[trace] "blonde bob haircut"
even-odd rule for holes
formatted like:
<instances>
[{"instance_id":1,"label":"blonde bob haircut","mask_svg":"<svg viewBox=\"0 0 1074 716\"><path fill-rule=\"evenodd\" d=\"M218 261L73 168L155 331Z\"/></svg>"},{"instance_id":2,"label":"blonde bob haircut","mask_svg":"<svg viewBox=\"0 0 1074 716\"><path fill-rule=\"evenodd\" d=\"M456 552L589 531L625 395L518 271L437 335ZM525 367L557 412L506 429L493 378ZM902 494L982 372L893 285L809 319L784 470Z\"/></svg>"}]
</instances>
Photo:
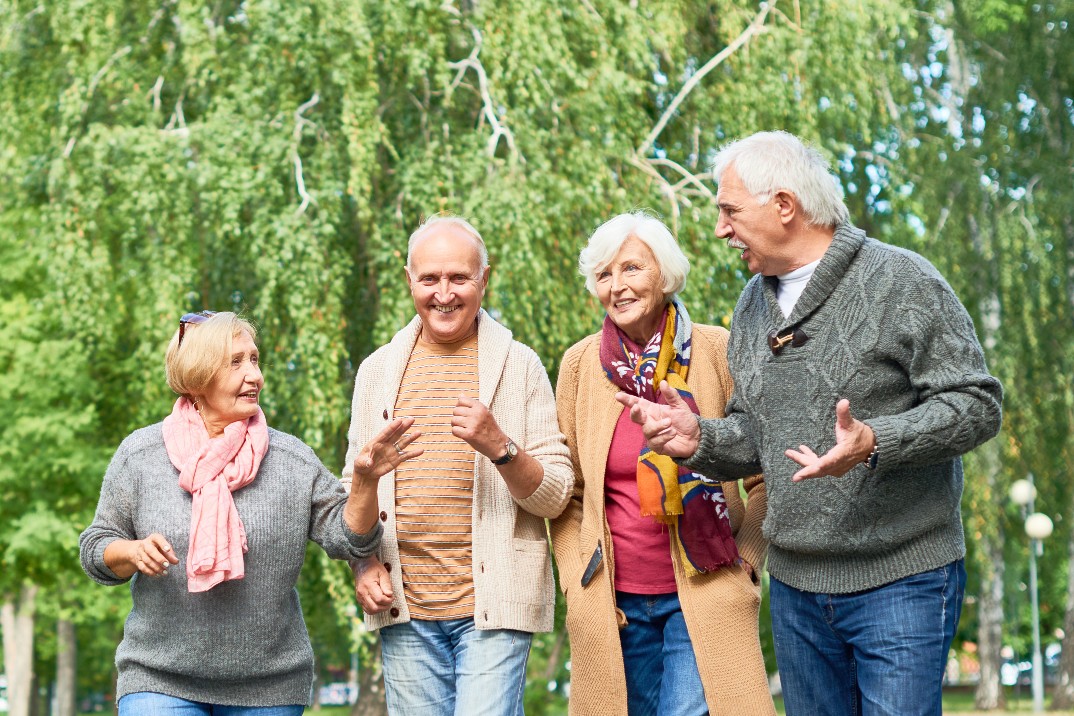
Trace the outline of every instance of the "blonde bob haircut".
<instances>
[{"instance_id":1,"label":"blonde bob haircut","mask_svg":"<svg viewBox=\"0 0 1074 716\"><path fill-rule=\"evenodd\" d=\"M684 290L691 265L673 235L663 222L643 210L618 215L607 221L595 230L580 254L578 264L579 272L585 279L586 289L596 297L597 274L611 263L627 238L634 237L647 245L654 255L662 280L662 290L666 300Z\"/></svg>"},{"instance_id":2,"label":"blonde bob haircut","mask_svg":"<svg viewBox=\"0 0 1074 716\"><path fill-rule=\"evenodd\" d=\"M251 340L256 341L257 332L253 324L232 312L218 312L202 323L185 325L181 347L177 328L168 346L165 361L165 374L168 385L176 394L192 399L203 395L219 373L229 362L234 338L244 332L249 333Z\"/></svg>"}]
</instances>

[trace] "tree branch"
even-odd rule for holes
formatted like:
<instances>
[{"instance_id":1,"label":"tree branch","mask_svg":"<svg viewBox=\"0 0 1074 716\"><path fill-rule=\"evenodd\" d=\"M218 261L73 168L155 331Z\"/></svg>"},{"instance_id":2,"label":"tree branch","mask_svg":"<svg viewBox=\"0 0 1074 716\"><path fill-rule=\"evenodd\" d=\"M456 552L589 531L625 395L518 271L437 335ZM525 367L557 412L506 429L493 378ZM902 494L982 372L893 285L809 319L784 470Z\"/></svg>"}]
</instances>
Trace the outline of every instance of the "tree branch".
<instances>
[{"instance_id":1,"label":"tree branch","mask_svg":"<svg viewBox=\"0 0 1074 716\"><path fill-rule=\"evenodd\" d=\"M447 66L458 71L450 86L450 90L457 88L466 72L471 69L477 74L480 94L482 99L484 116L492 128L493 132L487 144L487 152L491 158L494 154L501 138L505 139L510 150L521 162L525 164L525 157L517 150L513 134L509 128L501 122L495 110L495 106L490 93L487 74L479 58L482 41L482 35L476 27L470 27L475 40L475 46L467 58L456 62L449 62Z\"/></svg>"},{"instance_id":2,"label":"tree branch","mask_svg":"<svg viewBox=\"0 0 1074 716\"><path fill-rule=\"evenodd\" d=\"M293 132L292 157L297 191L302 201L295 214L303 214L310 204L317 205L316 200L307 192L304 180L303 166L299 151L302 133L306 124L314 124L303 116L304 113L319 103L319 93L315 92L310 99L298 107L294 113L295 126Z\"/></svg>"},{"instance_id":3,"label":"tree branch","mask_svg":"<svg viewBox=\"0 0 1074 716\"><path fill-rule=\"evenodd\" d=\"M712 58L686 81L678 93L649 134L635 152L640 157L645 155L651 148L678 108L688 95L703 78L754 36L764 31L764 23L770 11L775 5L775 0L762 3L760 10L745 30L731 43Z\"/></svg>"}]
</instances>

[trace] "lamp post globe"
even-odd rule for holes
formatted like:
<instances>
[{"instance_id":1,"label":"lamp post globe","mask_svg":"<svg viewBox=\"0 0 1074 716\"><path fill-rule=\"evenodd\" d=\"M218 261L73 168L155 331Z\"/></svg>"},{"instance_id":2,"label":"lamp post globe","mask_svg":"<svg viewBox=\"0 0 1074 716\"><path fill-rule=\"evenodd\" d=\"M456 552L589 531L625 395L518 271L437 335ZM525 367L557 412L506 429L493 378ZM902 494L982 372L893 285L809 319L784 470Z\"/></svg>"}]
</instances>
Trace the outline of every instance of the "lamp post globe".
<instances>
[{"instance_id":1,"label":"lamp post globe","mask_svg":"<svg viewBox=\"0 0 1074 716\"><path fill-rule=\"evenodd\" d=\"M1049 537L1053 531L1053 523L1048 515L1037 512L1028 516L1025 521L1025 532L1031 539L1038 540L1043 540Z\"/></svg>"},{"instance_id":2,"label":"lamp post globe","mask_svg":"<svg viewBox=\"0 0 1074 716\"><path fill-rule=\"evenodd\" d=\"M1011 484L1009 491L1009 496L1012 502L1020 506L1024 507L1030 504L1036 496L1036 489L1031 481L1024 479L1020 479Z\"/></svg>"}]
</instances>

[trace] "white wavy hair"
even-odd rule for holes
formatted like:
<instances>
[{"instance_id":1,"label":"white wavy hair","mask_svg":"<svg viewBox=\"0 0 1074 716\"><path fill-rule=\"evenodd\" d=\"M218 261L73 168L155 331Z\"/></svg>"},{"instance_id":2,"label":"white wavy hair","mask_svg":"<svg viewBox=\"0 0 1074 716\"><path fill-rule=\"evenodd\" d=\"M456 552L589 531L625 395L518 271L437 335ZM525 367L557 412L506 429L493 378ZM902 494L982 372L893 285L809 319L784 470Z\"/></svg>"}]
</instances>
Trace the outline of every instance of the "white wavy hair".
<instances>
[{"instance_id":1,"label":"white wavy hair","mask_svg":"<svg viewBox=\"0 0 1074 716\"><path fill-rule=\"evenodd\" d=\"M818 150L805 144L797 137L785 131L771 131L757 133L727 145L716 156L712 168L717 184L728 167L732 166L745 188L761 205L765 205L778 190L791 191L798 199L808 224L833 227L848 221L849 215L838 180L831 172L831 165Z\"/></svg>"},{"instance_id":2,"label":"white wavy hair","mask_svg":"<svg viewBox=\"0 0 1074 716\"><path fill-rule=\"evenodd\" d=\"M585 279L586 289L596 297L597 272L610 264L626 240L634 236L648 246L653 253L662 278L662 289L666 298L683 291L690 269L690 264L673 235L663 222L643 210L616 215L597 228L590 237L586 246L580 253L578 265L579 271Z\"/></svg>"},{"instance_id":3,"label":"white wavy hair","mask_svg":"<svg viewBox=\"0 0 1074 716\"><path fill-rule=\"evenodd\" d=\"M473 225L463 218L449 215L433 215L427 219L413 231L409 238L406 265L408 269L412 266L411 258L415 246L424 233L433 227L447 225L460 228L472 238L478 251L480 259L480 267L482 271L489 266L487 248L481 235Z\"/></svg>"}]
</instances>

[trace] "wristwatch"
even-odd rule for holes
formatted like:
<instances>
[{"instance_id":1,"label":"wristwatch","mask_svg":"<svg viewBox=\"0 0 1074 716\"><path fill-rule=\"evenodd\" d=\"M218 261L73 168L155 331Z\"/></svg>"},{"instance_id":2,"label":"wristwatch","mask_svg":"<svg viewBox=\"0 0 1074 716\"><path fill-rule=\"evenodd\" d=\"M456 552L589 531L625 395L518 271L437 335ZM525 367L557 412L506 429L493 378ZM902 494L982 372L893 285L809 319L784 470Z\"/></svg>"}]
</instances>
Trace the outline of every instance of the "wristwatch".
<instances>
[{"instance_id":1,"label":"wristwatch","mask_svg":"<svg viewBox=\"0 0 1074 716\"><path fill-rule=\"evenodd\" d=\"M510 462L518 455L518 449L515 443L510 438L506 442L506 453L501 457L492 461L493 465L501 466Z\"/></svg>"},{"instance_id":2,"label":"wristwatch","mask_svg":"<svg viewBox=\"0 0 1074 716\"><path fill-rule=\"evenodd\" d=\"M862 464L869 470L875 470L878 464L880 453L878 441L869 455L864 459Z\"/></svg>"}]
</instances>

